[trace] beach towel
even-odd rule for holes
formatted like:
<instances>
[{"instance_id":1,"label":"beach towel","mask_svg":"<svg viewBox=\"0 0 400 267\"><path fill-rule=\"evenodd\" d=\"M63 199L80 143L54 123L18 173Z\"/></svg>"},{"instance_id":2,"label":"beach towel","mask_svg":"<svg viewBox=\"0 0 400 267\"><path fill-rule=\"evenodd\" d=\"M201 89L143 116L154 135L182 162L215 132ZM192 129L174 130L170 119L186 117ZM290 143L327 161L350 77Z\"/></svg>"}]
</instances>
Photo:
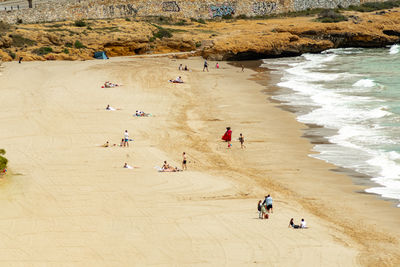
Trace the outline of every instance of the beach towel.
<instances>
[{"instance_id":1,"label":"beach towel","mask_svg":"<svg viewBox=\"0 0 400 267\"><path fill-rule=\"evenodd\" d=\"M232 132L233 131L229 130L228 131L227 130L223 136L222 135L222 140L227 141L231 141Z\"/></svg>"}]
</instances>

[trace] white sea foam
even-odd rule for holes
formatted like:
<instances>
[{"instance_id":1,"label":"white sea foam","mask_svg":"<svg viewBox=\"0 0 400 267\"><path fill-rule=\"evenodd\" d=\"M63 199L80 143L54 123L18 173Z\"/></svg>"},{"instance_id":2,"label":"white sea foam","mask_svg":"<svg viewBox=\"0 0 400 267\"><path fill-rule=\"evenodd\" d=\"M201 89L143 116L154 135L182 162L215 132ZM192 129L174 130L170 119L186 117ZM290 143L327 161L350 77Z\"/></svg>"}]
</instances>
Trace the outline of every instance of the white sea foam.
<instances>
[{"instance_id":1,"label":"white sea foam","mask_svg":"<svg viewBox=\"0 0 400 267\"><path fill-rule=\"evenodd\" d=\"M379 121L386 120L395 121L396 117L385 104L385 100L374 97L374 93L384 87L371 78L364 78L354 82L354 76L362 75L336 72L334 74L329 66L335 66L338 55L362 53L362 49L340 49L330 51L324 54L309 54L303 55L303 62L297 58L292 61L286 59L281 69L284 75L278 85L293 90L292 94L273 96L292 105L310 106L313 108L311 112L298 114L297 119L304 123L317 124L328 128L337 130L337 134L326 138L333 144L315 145L314 150L320 153L310 155L310 156L375 177L374 181L383 187L368 188L367 192L376 193L388 198L400 199L400 155L396 152L381 152L376 148L399 144L398 135L391 133L391 128L380 125ZM339 80L348 86L341 88L329 86Z\"/></svg>"},{"instance_id":2,"label":"white sea foam","mask_svg":"<svg viewBox=\"0 0 400 267\"><path fill-rule=\"evenodd\" d=\"M374 80L370 79L362 79L353 84L353 87L374 87L376 84Z\"/></svg>"},{"instance_id":3,"label":"white sea foam","mask_svg":"<svg viewBox=\"0 0 400 267\"><path fill-rule=\"evenodd\" d=\"M393 54L398 54L400 50L400 45L396 44L394 45L392 45L389 51L389 54L395 55Z\"/></svg>"}]
</instances>

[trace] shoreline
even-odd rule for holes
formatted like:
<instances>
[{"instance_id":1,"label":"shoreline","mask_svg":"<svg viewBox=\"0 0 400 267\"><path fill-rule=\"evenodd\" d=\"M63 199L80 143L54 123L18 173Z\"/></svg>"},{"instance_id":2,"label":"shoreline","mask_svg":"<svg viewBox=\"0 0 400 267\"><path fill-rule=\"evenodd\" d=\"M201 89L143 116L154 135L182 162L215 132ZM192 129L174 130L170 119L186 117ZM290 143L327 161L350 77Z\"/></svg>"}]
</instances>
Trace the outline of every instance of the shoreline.
<instances>
[{"instance_id":1,"label":"shoreline","mask_svg":"<svg viewBox=\"0 0 400 267\"><path fill-rule=\"evenodd\" d=\"M331 165L308 156L313 146L302 135L303 124L296 121L293 114L282 110L265 95L263 86L253 81L255 72L247 70L243 73L226 62L221 62L221 69L210 68L209 74L201 71L202 59L173 60L166 58L119 58L108 61L64 62L7 64L6 74L0 77L4 85L0 99L10 99L3 105L7 112L0 122L8 127L0 133L13 171L23 174L14 177L7 188L0 188L2 192L0 222L5 222L0 232L12 238L4 240L4 248L18 247L26 253L7 256L14 264L35 260L39 264L51 261L72 262L81 266L114 264L121 266L136 264L244 265L261 264L291 266L296 264L318 266L395 264L399 261L397 247L400 234L397 226L400 213L370 195L354 194L354 190L363 188L354 184L343 174L330 171ZM157 173L153 166L165 160L179 167L182 151L186 151L190 160L189 171L174 173ZM254 204L267 193L272 193L275 211L270 220L259 220ZM126 128L135 139L130 148L100 148L94 145L108 140L115 143ZM243 151L235 140L230 150L219 138L228 125L234 130L234 139L243 131L247 147ZM305 231L288 230L287 224L291 217L306 218L311 228ZM180 72L185 84L168 84L167 79L176 77L178 62L187 64L192 72ZM123 83L122 87L102 89L99 85L102 80ZM135 108L156 115L149 118L131 118ZM100 109L108 104L122 109L111 113ZM123 161L139 167L131 172L122 168ZM17 79L22 72L26 79Z\"/></svg>"},{"instance_id":2,"label":"shoreline","mask_svg":"<svg viewBox=\"0 0 400 267\"><path fill-rule=\"evenodd\" d=\"M256 72L250 80L252 80L266 87L266 89L262 91L269 96L269 102L278 104L277 107L284 111L289 112L297 116L302 113L307 113L313 109L311 108L303 109L299 106L293 106L285 102L272 98L279 92L292 92L292 90L288 88L282 88L277 85L280 81L281 75L274 73L277 70L259 67L263 64L262 60L256 60L252 61L248 61L242 62L240 61L230 64L238 68L242 65ZM355 192L358 194L369 194L377 196L383 201L394 203L394 208L398 208L398 201L399 200L385 197L376 193L370 193L365 190L371 187L382 186L374 181L372 181L373 177L369 175L364 174L352 169L339 166L327 161L317 158L315 159L328 163L334 167L329 171L346 174L355 185L365 187L365 189ZM316 124L300 123L306 126L306 128L302 129L303 134L300 136L306 138L313 146L319 144L333 144L327 138L328 133L331 134L338 131L331 129ZM320 132L314 132L313 129L321 129L327 133L327 134L325 135ZM269 78L267 83L266 77L258 77L264 73ZM312 150L309 156L315 158L310 155L320 153Z\"/></svg>"}]
</instances>

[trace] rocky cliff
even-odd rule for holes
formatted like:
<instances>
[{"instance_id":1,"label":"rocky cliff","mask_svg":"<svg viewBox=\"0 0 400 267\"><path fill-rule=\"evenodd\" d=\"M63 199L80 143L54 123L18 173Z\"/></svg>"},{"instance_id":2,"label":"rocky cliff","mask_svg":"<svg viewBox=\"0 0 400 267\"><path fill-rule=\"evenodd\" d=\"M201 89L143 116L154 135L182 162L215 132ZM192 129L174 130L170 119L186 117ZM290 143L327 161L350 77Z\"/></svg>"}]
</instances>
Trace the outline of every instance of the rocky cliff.
<instances>
[{"instance_id":1,"label":"rocky cliff","mask_svg":"<svg viewBox=\"0 0 400 267\"><path fill-rule=\"evenodd\" d=\"M394 9L389 11L365 13L349 12L344 13L350 20L337 23L324 23L316 22L314 17L305 17L253 20L225 20L209 22L185 20L175 20L161 17L138 19L134 21L127 19L71 21L37 24L25 24L11 25L0 23L0 56L4 62L22 57L26 60L73 60L92 59L94 51L105 50L109 56L126 56L142 54L189 51L196 51L195 55L201 55L210 59L221 60L235 60L298 55L308 52L320 52L329 48L346 47L380 47L395 43L400 41L400 9Z\"/></svg>"}]
</instances>

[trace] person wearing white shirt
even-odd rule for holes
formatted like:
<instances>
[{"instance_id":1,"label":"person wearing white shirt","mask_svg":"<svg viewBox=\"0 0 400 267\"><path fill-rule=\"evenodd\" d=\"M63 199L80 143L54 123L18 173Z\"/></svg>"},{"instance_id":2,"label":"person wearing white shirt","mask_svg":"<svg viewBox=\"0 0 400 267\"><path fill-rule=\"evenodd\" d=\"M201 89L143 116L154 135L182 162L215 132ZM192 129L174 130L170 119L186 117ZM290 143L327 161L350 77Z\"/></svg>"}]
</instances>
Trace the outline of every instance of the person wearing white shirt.
<instances>
[{"instance_id":1,"label":"person wearing white shirt","mask_svg":"<svg viewBox=\"0 0 400 267\"><path fill-rule=\"evenodd\" d=\"M304 229L307 228L307 224L305 220L303 219L301 219L300 228Z\"/></svg>"},{"instance_id":2,"label":"person wearing white shirt","mask_svg":"<svg viewBox=\"0 0 400 267\"><path fill-rule=\"evenodd\" d=\"M125 130L124 135L124 141L123 145L125 148L125 146L129 147L129 134L127 130Z\"/></svg>"}]
</instances>

